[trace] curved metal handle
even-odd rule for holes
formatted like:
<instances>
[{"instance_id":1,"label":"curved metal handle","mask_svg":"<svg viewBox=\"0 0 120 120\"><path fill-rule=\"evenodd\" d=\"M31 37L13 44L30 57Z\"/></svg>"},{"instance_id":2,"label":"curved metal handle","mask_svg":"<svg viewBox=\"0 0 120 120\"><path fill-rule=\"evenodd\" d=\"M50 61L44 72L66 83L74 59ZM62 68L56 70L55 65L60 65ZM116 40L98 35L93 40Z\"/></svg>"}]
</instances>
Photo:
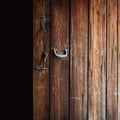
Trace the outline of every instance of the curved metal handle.
<instances>
[{"instance_id":1,"label":"curved metal handle","mask_svg":"<svg viewBox=\"0 0 120 120\"><path fill-rule=\"evenodd\" d=\"M57 54L57 49L55 48L53 48L54 55L59 58L64 58L68 56L68 53L69 49L64 49L65 53L66 54L61 55L63 54Z\"/></svg>"}]
</instances>

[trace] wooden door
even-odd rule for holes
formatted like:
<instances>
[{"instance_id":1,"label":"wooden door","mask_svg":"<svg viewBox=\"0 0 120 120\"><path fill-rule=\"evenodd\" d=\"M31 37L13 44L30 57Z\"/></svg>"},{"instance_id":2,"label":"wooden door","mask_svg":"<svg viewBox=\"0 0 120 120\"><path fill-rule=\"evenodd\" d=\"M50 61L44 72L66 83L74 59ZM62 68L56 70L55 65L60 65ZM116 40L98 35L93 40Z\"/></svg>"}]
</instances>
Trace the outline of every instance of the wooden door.
<instances>
[{"instance_id":1,"label":"wooden door","mask_svg":"<svg viewBox=\"0 0 120 120\"><path fill-rule=\"evenodd\" d=\"M120 0L33 0L33 116L33 120L120 120ZM66 58L60 58L61 55ZM70 50L65 52L65 49Z\"/></svg>"}]
</instances>

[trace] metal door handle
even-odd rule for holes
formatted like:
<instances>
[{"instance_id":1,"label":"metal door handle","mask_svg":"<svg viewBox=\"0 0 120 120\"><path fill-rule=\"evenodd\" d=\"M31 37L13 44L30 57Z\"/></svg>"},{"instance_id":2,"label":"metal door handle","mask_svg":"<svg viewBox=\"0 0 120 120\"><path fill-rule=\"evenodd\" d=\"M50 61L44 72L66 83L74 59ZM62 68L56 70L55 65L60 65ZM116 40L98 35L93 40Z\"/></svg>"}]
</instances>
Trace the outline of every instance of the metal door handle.
<instances>
[{"instance_id":1,"label":"metal door handle","mask_svg":"<svg viewBox=\"0 0 120 120\"><path fill-rule=\"evenodd\" d=\"M57 54L57 49L55 48L53 48L54 55L59 58L64 58L68 56L68 53L69 49L64 49L65 54Z\"/></svg>"}]
</instances>

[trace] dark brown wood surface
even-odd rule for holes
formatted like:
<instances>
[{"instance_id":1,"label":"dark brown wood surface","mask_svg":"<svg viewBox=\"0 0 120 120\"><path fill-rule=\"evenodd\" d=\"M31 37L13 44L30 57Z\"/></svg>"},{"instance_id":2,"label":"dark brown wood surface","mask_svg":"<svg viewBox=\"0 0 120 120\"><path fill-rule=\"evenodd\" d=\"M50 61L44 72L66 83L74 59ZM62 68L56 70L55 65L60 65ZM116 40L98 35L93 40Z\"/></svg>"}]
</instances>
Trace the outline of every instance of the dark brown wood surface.
<instances>
[{"instance_id":1,"label":"dark brown wood surface","mask_svg":"<svg viewBox=\"0 0 120 120\"><path fill-rule=\"evenodd\" d=\"M50 70L50 120L68 120L68 112L69 98L68 100L69 94L69 56L66 58L61 59L56 57L55 56L52 52L52 49L51 51ZM52 22L51 39L51 49L53 48L57 48L58 51L56 52L59 54L64 54L63 51L64 48L68 48L69 50L69 0L52 0L51 9Z\"/></svg>"},{"instance_id":2,"label":"dark brown wood surface","mask_svg":"<svg viewBox=\"0 0 120 120\"><path fill-rule=\"evenodd\" d=\"M88 0L72 0L71 3L71 30L70 49L70 120L86 120L87 118L87 68L88 60L87 62L88 52Z\"/></svg>"},{"instance_id":3,"label":"dark brown wood surface","mask_svg":"<svg viewBox=\"0 0 120 120\"><path fill-rule=\"evenodd\" d=\"M33 0L33 119L36 120L120 120L120 0ZM52 48L57 48L57 54L64 54L63 49L68 47L69 51L69 57L61 59L56 57L53 53ZM44 51L47 54L45 67L49 69L45 70L34 70L35 66L43 66L42 55ZM46 30L43 30L41 26L41 20L42 16L47 16L49 20L47 22L46 26Z\"/></svg>"},{"instance_id":4,"label":"dark brown wood surface","mask_svg":"<svg viewBox=\"0 0 120 120\"><path fill-rule=\"evenodd\" d=\"M117 44L117 0L108 0L107 3L107 120L117 120L117 91L118 91L117 88L117 49L118 51Z\"/></svg>"},{"instance_id":5,"label":"dark brown wood surface","mask_svg":"<svg viewBox=\"0 0 120 120\"><path fill-rule=\"evenodd\" d=\"M33 0L33 49L34 47L33 51L33 119L36 120L49 120L49 41L50 37L49 36L49 28L45 33L44 31L41 27L41 20L42 16L49 15L49 7L50 3L46 1L38 0ZM40 70L42 71L36 70L34 68L37 66L41 66L41 68L43 64L42 57L43 52L46 52L47 54L46 63L45 67L47 67L48 69L48 70Z\"/></svg>"},{"instance_id":6,"label":"dark brown wood surface","mask_svg":"<svg viewBox=\"0 0 120 120\"><path fill-rule=\"evenodd\" d=\"M89 78L88 76L89 84L89 110L88 119L93 120L106 120L106 82L106 0L90 0L90 11L89 16L90 14L89 25Z\"/></svg>"}]
</instances>

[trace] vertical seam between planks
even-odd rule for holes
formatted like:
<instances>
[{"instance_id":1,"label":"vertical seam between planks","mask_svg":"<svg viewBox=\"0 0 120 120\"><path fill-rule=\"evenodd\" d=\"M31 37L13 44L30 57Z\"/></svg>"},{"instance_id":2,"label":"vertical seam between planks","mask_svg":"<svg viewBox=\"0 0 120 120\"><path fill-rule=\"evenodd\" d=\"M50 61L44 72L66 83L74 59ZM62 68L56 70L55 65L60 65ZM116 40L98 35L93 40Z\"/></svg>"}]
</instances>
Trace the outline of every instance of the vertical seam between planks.
<instances>
[{"instance_id":1,"label":"vertical seam between planks","mask_svg":"<svg viewBox=\"0 0 120 120\"><path fill-rule=\"evenodd\" d=\"M107 16L108 12L107 14L108 8L107 10L108 5L107 4L108 4L107 0L106 0L106 114L105 119L107 120L107 34L108 36L107 31L107 18L108 18Z\"/></svg>"},{"instance_id":2,"label":"vertical seam between planks","mask_svg":"<svg viewBox=\"0 0 120 120\"><path fill-rule=\"evenodd\" d=\"M87 51L87 120L89 119L89 33L90 29L89 31L90 27L89 23L90 21L90 0L88 0L88 39L87 48L88 46Z\"/></svg>"},{"instance_id":3,"label":"vertical seam between planks","mask_svg":"<svg viewBox=\"0 0 120 120\"><path fill-rule=\"evenodd\" d=\"M118 118L118 94L119 96L118 86L119 82L118 84L118 57L119 59L118 55L119 51L118 53L119 49L118 36L118 17L119 19L118 15L119 17L118 12L118 0L117 1L117 120Z\"/></svg>"},{"instance_id":4,"label":"vertical seam between planks","mask_svg":"<svg viewBox=\"0 0 120 120\"><path fill-rule=\"evenodd\" d=\"M68 86L69 84L68 89L69 89L68 92L68 120L70 120L70 82L71 84L70 80L71 74L70 76L71 69L70 65L71 67L71 58L70 60L71 56L71 45L70 47L71 43L71 0L69 0L69 79L68 83L69 81Z\"/></svg>"},{"instance_id":5,"label":"vertical seam between planks","mask_svg":"<svg viewBox=\"0 0 120 120\"><path fill-rule=\"evenodd\" d=\"M108 35L108 21L107 23L108 17L108 0L106 0L106 120L107 120L107 98L108 100L107 95L107 83L108 79L107 74L107 49Z\"/></svg>"},{"instance_id":6,"label":"vertical seam between planks","mask_svg":"<svg viewBox=\"0 0 120 120\"><path fill-rule=\"evenodd\" d=\"M49 14L50 12L50 19L49 17L50 21L49 25L50 23L50 29L49 27L50 33L49 38L50 36L49 41L49 57L50 55L49 60L49 120L50 120L50 116L51 106L51 95L50 97L51 93L51 42L52 36L51 38L52 32L52 0L50 0L50 9L49 7L50 11Z\"/></svg>"}]
</instances>

